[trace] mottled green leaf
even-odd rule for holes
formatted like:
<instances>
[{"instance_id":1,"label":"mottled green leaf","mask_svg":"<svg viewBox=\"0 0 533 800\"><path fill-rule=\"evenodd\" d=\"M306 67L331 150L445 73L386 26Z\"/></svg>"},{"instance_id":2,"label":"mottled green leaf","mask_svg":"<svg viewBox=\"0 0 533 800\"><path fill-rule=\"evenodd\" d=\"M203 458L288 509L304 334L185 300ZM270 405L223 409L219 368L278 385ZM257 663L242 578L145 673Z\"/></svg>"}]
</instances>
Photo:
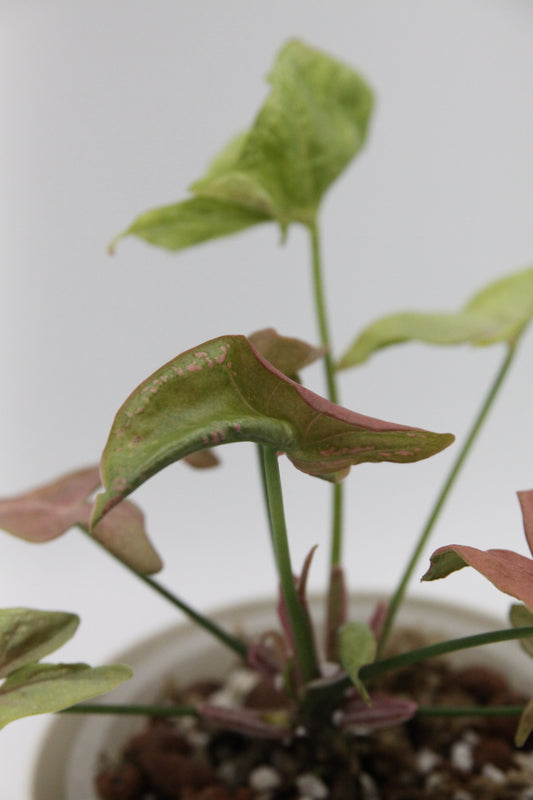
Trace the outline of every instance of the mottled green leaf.
<instances>
[{"instance_id":1,"label":"mottled green leaf","mask_svg":"<svg viewBox=\"0 0 533 800\"><path fill-rule=\"evenodd\" d=\"M357 153L364 143L372 106L372 95L365 81L348 66L300 41L291 40L281 49L269 78L271 90L249 130L236 137L213 161L203 178L192 185L193 198L143 214L119 237L132 234L173 251L216 237L233 233L255 224L269 220L276 221L284 232L291 222L313 225L323 194Z\"/></svg>"},{"instance_id":2,"label":"mottled green leaf","mask_svg":"<svg viewBox=\"0 0 533 800\"><path fill-rule=\"evenodd\" d=\"M95 466L70 472L45 485L16 496L0 500L0 527L10 534L34 543L46 542L63 534L76 525L88 530L93 505L88 499L100 485L99 468ZM151 574L162 569L162 562L149 540L144 523L144 514L132 503L126 501L93 530L93 536L110 551L126 562L137 571Z\"/></svg>"},{"instance_id":3,"label":"mottled green leaf","mask_svg":"<svg viewBox=\"0 0 533 800\"><path fill-rule=\"evenodd\" d=\"M98 496L93 524L138 486L165 466L195 451L227 443L249 441L269 445L285 453L297 468L312 475L336 482L345 476L352 465L364 462L390 461L404 463L420 460L441 451L453 441L452 434L437 434L367 417L337 406L290 380L262 357L244 336L227 336L212 340L182 354L154 373L131 394L117 414L102 459L101 470L105 493Z\"/></svg>"},{"instance_id":4,"label":"mottled green leaf","mask_svg":"<svg viewBox=\"0 0 533 800\"><path fill-rule=\"evenodd\" d=\"M152 244L176 251L219 237L233 234L270 219L265 213L242 206L206 197L195 197L185 201L150 210L142 214L121 234L113 240L109 247L110 252L114 252L117 241L127 235L134 235Z\"/></svg>"},{"instance_id":5,"label":"mottled green leaf","mask_svg":"<svg viewBox=\"0 0 533 800\"><path fill-rule=\"evenodd\" d=\"M469 344L478 346L504 342L511 344L515 343L533 316L533 268L528 268L489 285L473 297L462 310L456 313L441 313L403 312L386 316L366 327L339 361L338 368L342 369L362 363L376 351L394 344L412 341L441 345Z\"/></svg>"},{"instance_id":6,"label":"mottled green leaf","mask_svg":"<svg viewBox=\"0 0 533 800\"><path fill-rule=\"evenodd\" d=\"M346 623L339 628L338 635L338 647L341 664L347 672L354 685L366 702L370 704L370 698L367 691L359 677L359 671L361 667L372 662L375 656L376 648L376 642L373 632L367 624L362 622L352 621Z\"/></svg>"},{"instance_id":7,"label":"mottled green leaf","mask_svg":"<svg viewBox=\"0 0 533 800\"><path fill-rule=\"evenodd\" d=\"M52 612L21 608L0 609L0 678L4 678L8 674L26 664L38 661L45 656L57 649L72 637L79 624L79 618L73 614L62 612Z\"/></svg>"},{"instance_id":8,"label":"mottled green leaf","mask_svg":"<svg viewBox=\"0 0 533 800\"><path fill-rule=\"evenodd\" d=\"M513 604L510 609L509 616L512 626L516 628L525 627L533 627L533 613L523 605L519 604ZM520 639L520 645L525 652L530 656L533 657L533 638L528 638L526 639Z\"/></svg>"},{"instance_id":9,"label":"mottled green leaf","mask_svg":"<svg viewBox=\"0 0 533 800\"><path fill-rule=\"evenodd\" d=\"M109 691L132 676L132 672L128 667L120 665L92 668L84 664L30 664L22 667L11 673L0 687L0 728L17 719L31 715L50 712L55 712Z\"/></svg>"}]
</instances>

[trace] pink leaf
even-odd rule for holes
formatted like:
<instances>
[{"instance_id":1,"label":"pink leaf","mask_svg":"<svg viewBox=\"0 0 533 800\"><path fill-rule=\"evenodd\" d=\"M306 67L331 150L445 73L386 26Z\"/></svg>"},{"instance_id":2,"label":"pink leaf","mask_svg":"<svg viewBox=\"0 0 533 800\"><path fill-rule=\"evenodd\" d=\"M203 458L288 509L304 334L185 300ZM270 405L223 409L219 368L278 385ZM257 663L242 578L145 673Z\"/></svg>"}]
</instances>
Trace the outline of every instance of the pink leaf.
<instances>
[{"instance_id":1,"label":"pink leaf","mask_svg":"<svg viewBox=\"0 0 533 800\"><path fill-rule=\"evenodd\" d=\"M13 535L31 542L45 542L60 536L76 524L89 525L91 506L86 499L100 486L99 467L90 467L62 476L53 482L15 497L0 500L0 527Z\"/></svg>"},{"instance_id":2,"label":"pink leaf","mask_svg":"<svg viewBox=\"0 0 533 800\"><path fill-rule=\"evenodd\" d=\"M387 616L388 610L388 603L383 600L377 603L374 609L371 617L369 621L369 626L378 642L380 639Z\"/></svg>"},{"instance_id":3,"label":"pink leaf","mask_svg":"<svg viewBox=\"0 0 533 800\"><path fill-rule=\"evenodd\" d=\"M93 506L88 499L100 485L99 469L95 466L68 473L48 484L15 497L0 500L0 527L12 534L33 543L44 543L60 536L76 525L88 530ZM142 513L132 502L124 502L110 512L109 517L96 526L94 537L109 550L140 572L152 573L161 569L162 563L149 541L144 528L144 518Z\"/></svg>"},{"instance_id":4,"label":"pink leaf","mask_svg":"<svg viewBox=\"0 0 533 800\"><path fill-rule=\"evenodd\" d=\"M414 701L397 697L391 697L384 694L376 693L370 695L371 702L370 707L358 694L349 700L342 710L335 714L335 723L342 729L349 728L359 735L367 735L373 731L403 723L412 718L416 712L418 707Z\"/></svg>"},{"instance_id":5,"label":"pink leaf","mask_svg":"<svg viewBox=\"0 0 533 800\"><path fill-rule=\"evenodd\" d=\"M219 465L220 461L211 448L195 452L185 456L183 460L187 462L188 465L196 469L208 469Z\"/></svg>"},{"instance_id":6,"label":"pink leaf","mask_svg":"<svg viewBox=\"0 0 533 800\"><path fill-rule=\"evenodd\" d=\"M136 505L129 501L124 501L110 511L110 513L92 530L92 536L99 541L111 552L137 571L146 574L153 574L161 570L163 565L159 556L153 547L146 533L143 513Z\"/></svg>"},{"instance_id":7,"label":"pink leaf","mask_svg":"<svg viewBox=\"0 0 533 800\"><path fill-rule=\"evenodd\" d=\"M347 596L346 583L343 570L339 565L333 565L331 569L328 595L327 600L327 613L325 639L325 651L327 660L333 662L339 662L338 643L338 629L347 621Z\"/></svg>"},{"instance_id":8,"label":"pink leaf","mask_svg":"<svg viewBox=\"0 0 533 800\"><path fill-rule=\"evenodd\" d=\"M266 712L252 709L240 709L226 708L207 703L203 703L198 709L199 714L204 718L228 730L232 730L254 738L269 739L283 739L290 733L288 713L284 710Z\"/></svg>"},{"instance_id":9,"label":"pink leaf","mask_svg":"<svg viewBox=\"0 0 533 800\"><path fill-rule=\"evenodd\" d=\"M521 491L517 492L518 497L522 511L524 527L527 542L531 553L533 554L533 490L526 491Z\"/></svg>"},{"instance_id":10,"label":"pink leaf","mask_svg":"<svg viewBox=\"0 0 533 800\"><path fill-rule=\"evenodd\" d=\"M444 577L455 571L467 565L471 566L487 578L499 589L523 602L529 609L533 611L533 560L509 550L495 549L484 551L468 546L450 545L438 549L431 557L431 566L427 573L423 576L422 580L433 580Z\"/></svg>"}]
</instances>

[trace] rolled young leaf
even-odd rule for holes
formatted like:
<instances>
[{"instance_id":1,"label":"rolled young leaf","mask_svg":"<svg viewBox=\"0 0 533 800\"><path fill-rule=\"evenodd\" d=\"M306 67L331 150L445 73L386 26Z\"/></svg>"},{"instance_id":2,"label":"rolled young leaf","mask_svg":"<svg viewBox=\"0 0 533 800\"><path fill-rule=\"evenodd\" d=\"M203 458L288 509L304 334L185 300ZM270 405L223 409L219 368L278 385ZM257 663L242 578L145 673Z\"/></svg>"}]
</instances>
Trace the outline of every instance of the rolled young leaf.
<instances>
[{"instance_id":1,"label":"rolled young leaf","mask_svg":"<svg viewBox=\"0 0 533 800\"><path fill-rule=\"evenodd\" d=\"M412 341L441 345L469 344L479 346L503 342L514 345L533 316L533 268L530 267L492 283L476 294L461 311L454 313L432 313L406 312L389 315L376 321L363 330L339 361L338 368L342 369L362 363L378 350L395 344Z\"/></svg>"},{"instance_id":2,"label":"rolled young leaf","mask_svg":"<svg viewBox=\"0 0 533 800\"><path fill-rule=\"evenodd\" d=\"M0 728L17 719L31 715L50 712L56 712L93 697L109 691L132 676L131 668L119 665L92 668L85 664L29 664L18 669L11 673L0 687Z\"/></svg>"},{"instance_id":3,"label":"rolled young leaf","mask_svg":"<svg viewBox=\"0 0 533 800\"><path fill-rule=\"evenodd\" d=\"M510 609L509 614L509 618L511 623L514 628L529 627L533 627L533 613L523 605L519 604L513 604ZM533 638L523 638L518 641L521 647L529 656L533 657Z\"/></svg>"},{"instance_id":4,"label":"rolled young leaf","mask_svg":"<svg viewBox=\"0 0 533 800\"><path fill-rule=\"evenodd\" d=\"M291 40L281 49L269 78L271 91L249 130L232 140L210 166L205 176L191 187L194 196L183 202L152 210L138 217L126 231L115 239L111 246L123 236L134 235L171 250L176 250L217 237L233 233L264 221L276 221L284 232L291 221L312 225L324 193L364 144L372 105L372 95L365 81L348 66L298 40Z\"/></svg>"},{"instance_id":5,"label":"rolled young leaf","mask_svg":"<svg viewBox=\"0 0 533 800\"><path fill-rule=\"evenodd\" d=\"M0 610L0 678L4 678L10 673L26 664L38 661L61 646L73 636L79 624L79 618L72 613L43 611L24 608L9 608Z\"/></svg>"},{"instance_id":6,"label":"rolled young leaf","mask_svg":"<svg viewBox=\"0 0 533 800\"><path fill-rule=\"evenodd\" d=\"M299 470L334 482L345 476L352 465L365 462L389 461L403 463L424 459L442 450L454 440L452 434L438 434L366 417L333 404L286 377L261 356L244 336L226 336L212 340L182 354L154 373L131 394L117 414L102 458L101 469L105 493L98 495L93 518L93 526L106 513L152 475L171 463L195 451L231 442L250 441L268 445L284 452Z\"/></svg>"},{"instance_id":7,"label":"rolled young leaf","mask_svg":"<svg viewBox=\"0 0 533 800\"><path fill-rule=\"evenodd\" d=\"M355 687L365 702L370 705L370 697L363 683L359 677L359 671L361 667L373 661L376 651L376 640L370 627L365 623L357 621L350 621L341 626L338 632L338 645L341 664L347 672Z\"/></svg>"}]
</instances>

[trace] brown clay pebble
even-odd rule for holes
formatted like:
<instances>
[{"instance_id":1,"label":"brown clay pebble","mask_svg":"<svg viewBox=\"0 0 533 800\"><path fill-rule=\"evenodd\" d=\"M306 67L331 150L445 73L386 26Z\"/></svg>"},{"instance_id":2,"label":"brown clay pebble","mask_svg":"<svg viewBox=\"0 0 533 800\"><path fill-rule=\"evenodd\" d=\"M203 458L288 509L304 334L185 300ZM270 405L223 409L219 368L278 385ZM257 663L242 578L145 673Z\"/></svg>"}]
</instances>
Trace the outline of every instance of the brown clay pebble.
<instances>
[{"instance_id":1,"label":"brown clay pebble","mask_svg":"<svg viewBox=\"0 0 533 800\"><path fill-rule=\"evenodd\" d=\"M477 770L481 770L485 764L491 764L501 770L505 770L509 768L512 762L513 751L506 741L500 738L487 738L481 741L474 747L473 752L474 765Z\"/></svg>"},{"instance_id":2,"label":"brown clay pebble","mask_svg":"<svg viewBox=\"0 0 533 800\"><path fill-rule=\"evenodd\" d=\"M247 788L229 789L221 785L213 785L192 793L188 790L184 791L181 800L252 800L253 796L251 790Z\"/></svg>"},{"instance_id":3,"label":"brown clay pebble","mask_svg":"<svg viewBox=\"0 0 533 800\"><path fill-rule=\"evenodd\" d=\"M246 696L244 704L247 708L266 710L272 710L287 707L288 703L286 695L275 688L270 682L263 680L253 687Z\"/></svg>"},{"instance_id":4,"label":"brown clay pebble","mask_svg":"<svg viewBox=\"0 0 533 800\"><path fill-rule=\"evenodd\" d=\"M109 766L97 776L96 783L96 788L101 800L141 800L143 787L143 781L142 776L138 768L132 764L126 762L118 765Z\"/></svg>"},{"instance_id":5,"label":"brown clay pebble","mask_svg":"<svg viewBox=\"0 0 533 800\"><path fill-rule=\"evenodd\" d=\"M494 695L501 694L509 689L504 677L491 670L484 667L467 667L454 673L449 678L446 685L452 685L466 691L474 697L477 702L482 703L488 703Z\"/></svg>"}]
</instances>

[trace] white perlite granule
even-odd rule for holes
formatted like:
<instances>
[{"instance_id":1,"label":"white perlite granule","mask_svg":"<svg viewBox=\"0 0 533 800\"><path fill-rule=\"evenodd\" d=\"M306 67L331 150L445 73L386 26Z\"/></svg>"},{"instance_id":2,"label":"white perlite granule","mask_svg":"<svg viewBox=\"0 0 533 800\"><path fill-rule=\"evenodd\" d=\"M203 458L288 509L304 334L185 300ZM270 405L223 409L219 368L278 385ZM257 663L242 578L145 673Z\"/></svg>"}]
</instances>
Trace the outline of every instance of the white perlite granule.
<instances>
[{"instance_id":1,"label":"white perlite granule","mask_svg":"<svg viewBox=\"0 0 533 800\"><path fill-rule=\"evenodd\" d=\"M311 773L305 773L297 777L296 784L301 795L305 795L311 800L325 800L329 794L329 789L319 778Z\"/></svg>"},{"instance_id":2,"label":"white perlite granule","mask_svg":"<svg viewBox=\"0 0 533 800\"><path fill-rule=\"evenodd\" d=\"M267 791L278 788L282 782L278 772L273 767L266 765L255 768L250 774L249 779L249 786L255 791Z\"/></svg>"},{"instance_id":3,"label":"white perlite granule","mask_svg":"<svg viewBox=\"0 0 533 800\"><path fill-rule=\"evenodd\" d=\"M418 752L416 758L418 771L423 774L429 773L436 765L441 760L440 756L427 748L424 748Z\"/></svg>"},{"instance_id":4,"label":"white perlite granule","mask_svg":"<svg viewBox=\"0 0 533 800\"><path fill-rule=\"evenodd\" d=\"M248 669L236 668L229 675L226 682L226 688L234 694L240 697L243 697L251 691L256 686L259 681L259 677L258 673Z\"/></svg>"},{"instance_id":5,"label":"white perlite granule","mask_svg":"<svg viewBox=\"0 0 533 800\"><path fill-rule=\"evenodd\" d=\"M458 789L453 795L452 800L474 800L473 795L469 792L465 790L461 789Z\"/></svg>"},{"instance_id":6,"label":"white perlite granule","mask_svg":"<svg viewBox=\"0 0 533 800\"><path fill-rule=\"evenodd\" d=\"M471 772L473 765L473 745L469 742L461 740L451 746L450 760L455 767L466 772Z\"/></svg>"},{"instance_id":7,"label":"white perlite granule","mask_svg":"<svg viewBox=\"0 0 533 800\"><path fill-rule=\"evenodd\" d=\"M359 777L359 782L362 793L363 800L380 800L380 795L377 787L372 777L368 773L362 772Z\"/></svg>"},{"instance_id":8,"label":"white perlite granule","mask_svg":"<svg viewBox=\"0 0 533 800\"><path fill-rule=\"evenodd\" d=\"M497 767L490 763L486 763L482 769L482 775L495 783L500 784L505 781L505 774Z\"/></svg>"}]
</instances>

